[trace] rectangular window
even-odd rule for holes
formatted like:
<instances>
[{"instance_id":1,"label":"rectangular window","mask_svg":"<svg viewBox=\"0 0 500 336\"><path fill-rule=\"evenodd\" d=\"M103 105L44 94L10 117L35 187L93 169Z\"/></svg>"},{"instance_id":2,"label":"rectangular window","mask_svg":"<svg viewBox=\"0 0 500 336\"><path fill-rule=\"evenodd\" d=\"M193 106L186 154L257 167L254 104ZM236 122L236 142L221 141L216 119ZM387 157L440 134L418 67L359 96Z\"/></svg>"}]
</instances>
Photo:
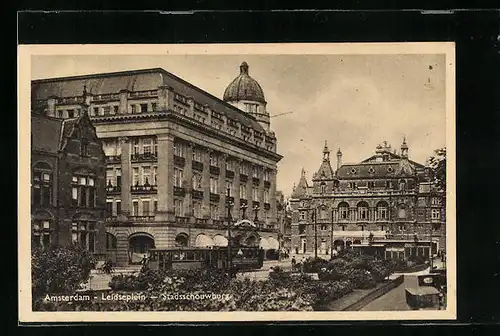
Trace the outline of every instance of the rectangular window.
<instances>
[{"instance_id":1,"label":"rectangular window","mask_svg":"<svg viewBox=\"0 0 500 336\"><path fill-rule=\"evenodd\" d=\"M210 180L210 192L214 194L218 194L218 179L211 177Z\"/></svg>"},{"instance_id":2,"label":"rectangular window","mask_svg":"<svg viewBox=\"0 0 500 336\"><path fill-rule=\"evenodd\" d=\"M244 184L240 184L240 198L243 199L247 199L247 186Z\"/></svg>"},{"instance_id":3,"label":"rectangular window","mask_svg":"<svg viewBox=\"0 0 500 336\"><path fill-rule=\"evenodd\" d=\"M270 190L266 189L264 191L264 203L269 203L269 191Z\"/></svg>"},{"instance_id":4,"label":"rectangular window","mask_svg":"<svg viewBox=\"0 0 500 336\"><path fill-rule=\"evenodd\" d=\"M235 170L234 169L234 165L232 160L230 159L226 159L225 164L225 169L231 171Z\"/></svg>"},{"instance_id":5,"label":"rectangular window","mask_svg":"<svg viewBox=\"0 0 500 336\"><path fill-rule=\"evenodd\" d=\"M268 170L264 170L264 174L263 175L264 181L269 181L269 172Z\"/></svg>"},{"instance_id":6,"label":"rectangular window","mask_svg":"<svg viewBox=\"0 0 500 336\"><path fill-rule=\"evenodd\" d=\"M153 167L153 171L152 182L153 185L157 185L157 167Z\"/></svg>"},{"instance_id":7,"label":"rectangular window","mask_svg":"<svg viewBox=\"0 0 500 336\"><path fill-rule=\"evenodd\" d=\"M145 185L150 185L151 183L151 167L147 166L146 166L142 168L143 170L143 180Z\"/></svg>"},{"instance_id":8,"label":"rectangular window","mask_svg":"<svg viewBox=\"0 0 500 336\"><path fill-rule=\"evenodd\" d=\"M117 200L116 203L116 208L117 214L118 216L121 212L121 200Z\"/></svg>"},{"instance_id":9,"label":"rectangular window","mask_svg":"<svg viewBox=\"0 0 500 336\"><path fill-rule=\"evenodd\" d=\"M132 105L134 104L130 105L131 109L131 113L137 113L137 109L136 105Z\"/></svg>"},{"instance_id":10,"label":"rectangular window","mask_svg":"<svg viewBox=\"0 0 500 336\"><path fill-rule=\"evenodd\" d=\"M182 200L176 200L178 199L174 200L174 207L175 215L178 216L183 216L182 211Z\"/></svg>"},{"instance_id":11,"label":"rectangular window","mask_svg":"<svg viewBox=\"0 0 500 336\"><path fill-rule=\"evenodd\" d=\"M182 187L183 181L183 171L179 169L175 168L174 171L174 186L178 187Z\"/></svg>"},{"instance_id":12,"label":"rectangular window","mask_svg":"<svg viewBox=\"0 0 500 336\"><path fill-rule=\"evenodd\" d=\"M106 186L111 185L115 185L114 177L114 173L113 169L107 169L106 172Z\"/></svg>"},{"instance_id":13,"label":"rectangular window","mask_svg":"<svg viewBox=\"0 0 500 336\"><path fill-rule=\"evenodd\" d=\"M121 168L120 170L119 168L115 170L116 176L116 184L117 186L121 186Z\"/></svg>"},{"instance_id":14,"label":"rectangular window","mask_svg":"<svg viewBox=\"0 0 500 336\"><path fill-rule=\"evenodd\" d=\"M158 201L156 200L155 199L153 203L153 207L155 214L158 210Z\"/></svg>"},{"instance_id":15,"label":"rectangular window","mask_svg":"<svg viewBox=\"0 0 500 336\"><path fill-rule=\"evenodd\" d=\"M368 181L367 185L369 189L371 189L375 188L375 182L373 181Z\"/></svg>"},{"instance_id":16,"label":"rectangular window","mask_svg":"<svg viewBox=\"0 0 500 336\"><path fill-rule=\"evenodd\" d=\"M158 103L154 102L150 105L152 106L152 111L157 111L157 104Z\"/></svg>"},{"instance_id":17,"label":"rectangular window","mask_svg":"<svg viewBox=\"0 0 500 336\"><path fill-rule=\"evenodd\" d=\"M119 106L118 105L114 105L113 108L113 112L114 114L118 114L119 108Z\"/></svg>"},{"instance_id":18,"label":"rectangular window","mask_svg":"<svg viewBox=\"0 0 500 336\"><path fill-rule=\"evenodd\" d=\"M140 184L139 177L139 169L138 167L134 167L133 170L133 180L132 182L134 186Z\"/></svg>"},{"instance_id":19,"label":"rectangular window","mask_svg":"<svg viewBox=\"0 0 500 336\"><path fill-rule=\"evenodd\" d=\"M349 188L352 189L356 189L357 187L357 186L356 182L349 182Z\"/></svg>"},{"instance_id":20,"label":"rectangular window","mask_svg":"<svg viewBox=\"0 0 500 336\"><path fill-rule=\"evenodd\" d=\"M233 193L232 188L233 188L233 184L232 181L226 181L226 186L225 184L226 189L225 192L227 196L228 191L229 189L229 196L231 197Z\"/></svg>"},{"instance_id":21,"label":"rectangular window","mask_svg":"<svg viewBox=\"0 0 500 336\"><path fill-rule=\"evenodd\" d=\"M135 155L139 154L139 139L134 139L133 146L133 154Z\"/></svg>"},{"instance_id":22,"label":"rectangular window","mask_svg":"<svg viewBox=\"0 0 500 336\"><path fill-rule=\"evenodd\" d=\"M306 213L304 212L300 212L299 216L300 220L303 220L301 221L305 220L306 216Z\"/></svg>"},{"instance_id":23,"label":"rectangular window","mask_svg":"<svg viewBox=\"0 0 500 336\"><path fill-rule=\"evenodd\" d=\"M138 216L139 210L139 206L138 201L133 201L133 208L132 215L134 216Z\"/></svg>"},{"instance_id":24,"label":"rectangular window","mask_svg":"<svg viewBox=\"0 0 500 336\"><path fill-rule=\"evenodd\" d=\"M152 146L152 139L143 139L143 153L146 154L151 154L153 149Z\"/></svg>"},{"instance_id":25,"label":"rectangular window","mask_svg":"<svg viewBox=\"0 0 500 336\"><path fill-rule=\"evenodd\" d=\"M80 177L79 181L79 185L86 185L87 183L87 181L85 177Z\"/></svg>"},{"instance_id":26,"label":"rectangular window","mask_svg":"<svg viewBox=\"0 0 500 336\"><path fill-rule=\"evenodd\" d=\"M212 166L218 166L218 156L214 153L210 153L210 157L209 158L211 167Z\"/></svg>"},{"instance_id":27,"label":"rectangular window","mask_svg":"<svg viewBox=\"0 0 500 336\"><path fill-rule=\"evenodd\" d=\"M436 220L439 219L440 219L440 209L432 209L431 211L432 219Z\"/></svg>"},{"instance_id":28,"label":"rectangular window","mask_svg":"<svg viewBox=\"0 0 500 336\"><path fill-rule=\"evenodd\" d=\"M432 197L431 200L431 204L434 205L441 205L441 199L437 197Z\"/></svg>"},{"instance_id":29,"label":"rectangular window","mask_svg":"<svg viewBox=\"0 0 500 336\"><path fill-rule=\"evenodd\" d=\"M252 200L255 201L259 201L258 194L258 189L254 187L252 189Z\"/></svg>"},{"instance_id":30,"label":"rectangular window","mask_svg":"<svg viewBox=\"0 0 500 336\"><path fill-rule=\"evenodd\" d=\"M192 178L193 185L193 189L196 190L200 190L202 187L202 176L199 174L193 174L193 180Z\"/></svg>"},{"instance_id":31,"label":"rectangular window","mask_svg":"<svg viewBox=\"0 0 500 336\"><path fill-rule=\"evenodd\" d=\"M112 216L113 214L113 200L106 200L106 206L107 216Z\"/></svg>"},{"instance_id":32,"label":"rectangular window","mask_svg":"<svg viewBox=\"0 0 500 336\"><path fill-rule=\"evenodd\" d=\"M148 104L146 103L142 103L144 104L140 104L140 112L142 113L146 113L148 110Z\"/></svg>"},{"instance_id":33,"label":"rectangular window","mask_svg":"<svg viewBox=\"0 0 500 336\"><path fill-rule=\"evenodd\" d=\"M109 106L104 106L103 109L103 114L106 115L110 115L111 109L111 107Z\"/></svg>"},{"instance_id":34,"label":"rectangular window","mask_svg":"<svg viewBox=\"0 0 500 336\"><path fill-rule=\"evenodd\" d=\"M178 142L174 142L174 154L175 156L184 157L184 147L182 143ZM194 156L193 157L194 159Z\"/></svg>"},{"instance_id":35,"label":"rectangular window","mask_svg":"<svg viewBox=\"0 0 500 336\"><path fill-rule=\"evenodd\" d=\"M148 200L143 200L142 203L142 208L143 206L142 212L143 210L143 216L149 216L150 214L150 201Z\"/></svg>"}]
</instances>

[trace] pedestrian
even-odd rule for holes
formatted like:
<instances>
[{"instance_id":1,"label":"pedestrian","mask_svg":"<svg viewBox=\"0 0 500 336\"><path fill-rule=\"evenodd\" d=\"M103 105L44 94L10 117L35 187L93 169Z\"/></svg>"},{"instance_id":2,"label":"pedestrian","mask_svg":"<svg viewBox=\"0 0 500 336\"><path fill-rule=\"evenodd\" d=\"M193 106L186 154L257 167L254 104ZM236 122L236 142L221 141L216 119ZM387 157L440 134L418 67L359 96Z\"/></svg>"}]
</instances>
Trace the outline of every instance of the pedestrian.
<instances>
[{"instance_id":1,"label":"pedestrian","mask_svg":"<svg viewBox=\"0 0 500 336\"><path fill-rule=\"evenodd\" d=\"M306 259L305 255L302 259L301 264L301 272L304 273L305 264L306 260Z\"/></svg>"},{"instance_id":2,"label":"pedestrian","mask_svg":"<svg viewBox=\"0 0 500 336\"><path fill-rule=\"evenodd\" d=\"M292 271L294 271L296 267L296 261L295 256L293 256L291 262L292 267Z\"/></svg>"}]
</instances>

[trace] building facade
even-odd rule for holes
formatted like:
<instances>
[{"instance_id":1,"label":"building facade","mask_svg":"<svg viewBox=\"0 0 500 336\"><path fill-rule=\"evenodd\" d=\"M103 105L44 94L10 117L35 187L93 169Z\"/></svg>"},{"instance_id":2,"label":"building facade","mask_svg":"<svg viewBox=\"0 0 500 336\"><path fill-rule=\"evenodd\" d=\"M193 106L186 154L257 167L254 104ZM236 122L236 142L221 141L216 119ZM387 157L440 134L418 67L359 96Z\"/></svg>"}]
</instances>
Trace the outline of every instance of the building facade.
<instances>
[{"instance_id":1,"label":"building facade","mask_svg":"<svg viewBox=\"0 0 500 336\"><path fill-rule=\"evenodd\" d=\"M377 146L375 155L355 164L343 164L341 150L337 151L337 163L335 171L330 164L330 151L326 143L323 152L323 160L318 171L313 176L311 185L307 180L304 169L299 182L294 188L290 202L292 213L292 245L294 254L313 254L316 247L317 254L325 256L342 249L351 247L363 250L375 250L386 258L407 259L411 256L428 257L446 248L444 193L436 189L432 182L430 168L409 159L407 146L405 139L401 146L401 153L396 153L387 142Z\"/></svg>"},{"instance_id":2,"label":"building facade","mask_svg":"<svg viewBox=\"0 0 500 336\"><path fill-rule=\"evenodd\" d=\"M32 112L31 119L31 190L32 246L46 248L51 245L69 246L74 243L95 254L105 254L105 249L105 171L106 167L105 156L95 130L87 113L83 113L78 117L64 120ZM86 107L79 106L81 111L85 111Z\"/></svg>"},{"instance_id":3,"label":"building facade","mask_svg":"<svg viewBox=\"0 0 500 336\"><path fill-rule=\"evenodd\" d=\"M110 215L106 224L108 252L120 265L138 261L151 247L198 246L227 245L228 206L231 222L246 219L253 221L256 227L233 227L234 244L251 245L259 244L265 248L278 248L278 229L276 197L276 166L281 157L277 152L275 134L270 129L269 116L262 88L249 74L248 65L244 62L240 67L240 73L226 89L222 100L160 68L33 81L34 104L47 115L63 119L79 113L77 88L87 86L89 93L87 102L90 107L90 117L96 128L106 156L106 206Z\"/></svg>"}]
</instances>

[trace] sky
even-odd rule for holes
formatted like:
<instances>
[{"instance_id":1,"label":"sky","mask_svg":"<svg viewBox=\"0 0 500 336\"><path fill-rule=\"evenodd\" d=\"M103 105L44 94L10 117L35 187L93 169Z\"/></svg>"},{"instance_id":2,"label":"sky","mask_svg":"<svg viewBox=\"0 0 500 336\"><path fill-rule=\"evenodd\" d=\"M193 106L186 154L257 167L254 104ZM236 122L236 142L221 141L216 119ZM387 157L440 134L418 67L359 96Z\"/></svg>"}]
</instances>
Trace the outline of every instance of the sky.
<instances>
[{"instance_id":1,"label":"sky","mask_svg":"<svg viewBox=\"0 0 500 336\"><path fill-rule=\"evenodd\" d=\"M336 167L336 150L341 148L344 163L359 162L373 154L377 145L385 140L398 150L404 136L409 146L409 155L412 160L422 163L438 148L444 147L446 137L445 59L444 55L358 55L185 55L121 56L117 55L47 56L33 56L31 63L31 78L35 79L160 67L220 98L228 85L239 73L239 65L245 60L249 65L249 74L262 86L267 103L267 110L272 115L293 112L271 118L271 129L276 133L278 153L284 156L278 164L277 188L283 191L285 197L291 194L294 183L298 182L303 167L309 181L321 165L323 147L326 140L331 151L332 167Z\"/></svg>"}]
</instances>

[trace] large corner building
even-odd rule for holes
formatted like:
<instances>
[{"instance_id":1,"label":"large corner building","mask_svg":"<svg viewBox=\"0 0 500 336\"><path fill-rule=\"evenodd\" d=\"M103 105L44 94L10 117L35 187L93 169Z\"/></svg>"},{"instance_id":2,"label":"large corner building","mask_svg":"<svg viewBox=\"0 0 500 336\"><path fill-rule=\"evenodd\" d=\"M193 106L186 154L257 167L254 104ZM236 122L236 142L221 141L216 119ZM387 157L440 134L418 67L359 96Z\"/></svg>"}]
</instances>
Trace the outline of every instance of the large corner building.
<instances>
[{"instance_id":1,"label":"large corner building","mask_svg":"<svg viewBox=\"0 0 500 336\"><path fill-rule=\"evenodd\" d=\"M89 115L106 154L106 203L108 214L106 225L108 254L120 264L135 263L152 247L161 248L177 246L223 246L227 244L228 207L233 222L246 217L256 226L233 228L234 244L259 245L265 249L278 248L278 232L276 182L276 166L281 157L277 152L275 135L270 128L270 117L262 88L249 74L249 66L243 62L239 74L229 85L220 99L160 68L141 70L38 80L32 81L33 107L48 117L62 119L77 117L81 112L81 93L84 86L88 92Z\"/></svg>"}]
</instances>

